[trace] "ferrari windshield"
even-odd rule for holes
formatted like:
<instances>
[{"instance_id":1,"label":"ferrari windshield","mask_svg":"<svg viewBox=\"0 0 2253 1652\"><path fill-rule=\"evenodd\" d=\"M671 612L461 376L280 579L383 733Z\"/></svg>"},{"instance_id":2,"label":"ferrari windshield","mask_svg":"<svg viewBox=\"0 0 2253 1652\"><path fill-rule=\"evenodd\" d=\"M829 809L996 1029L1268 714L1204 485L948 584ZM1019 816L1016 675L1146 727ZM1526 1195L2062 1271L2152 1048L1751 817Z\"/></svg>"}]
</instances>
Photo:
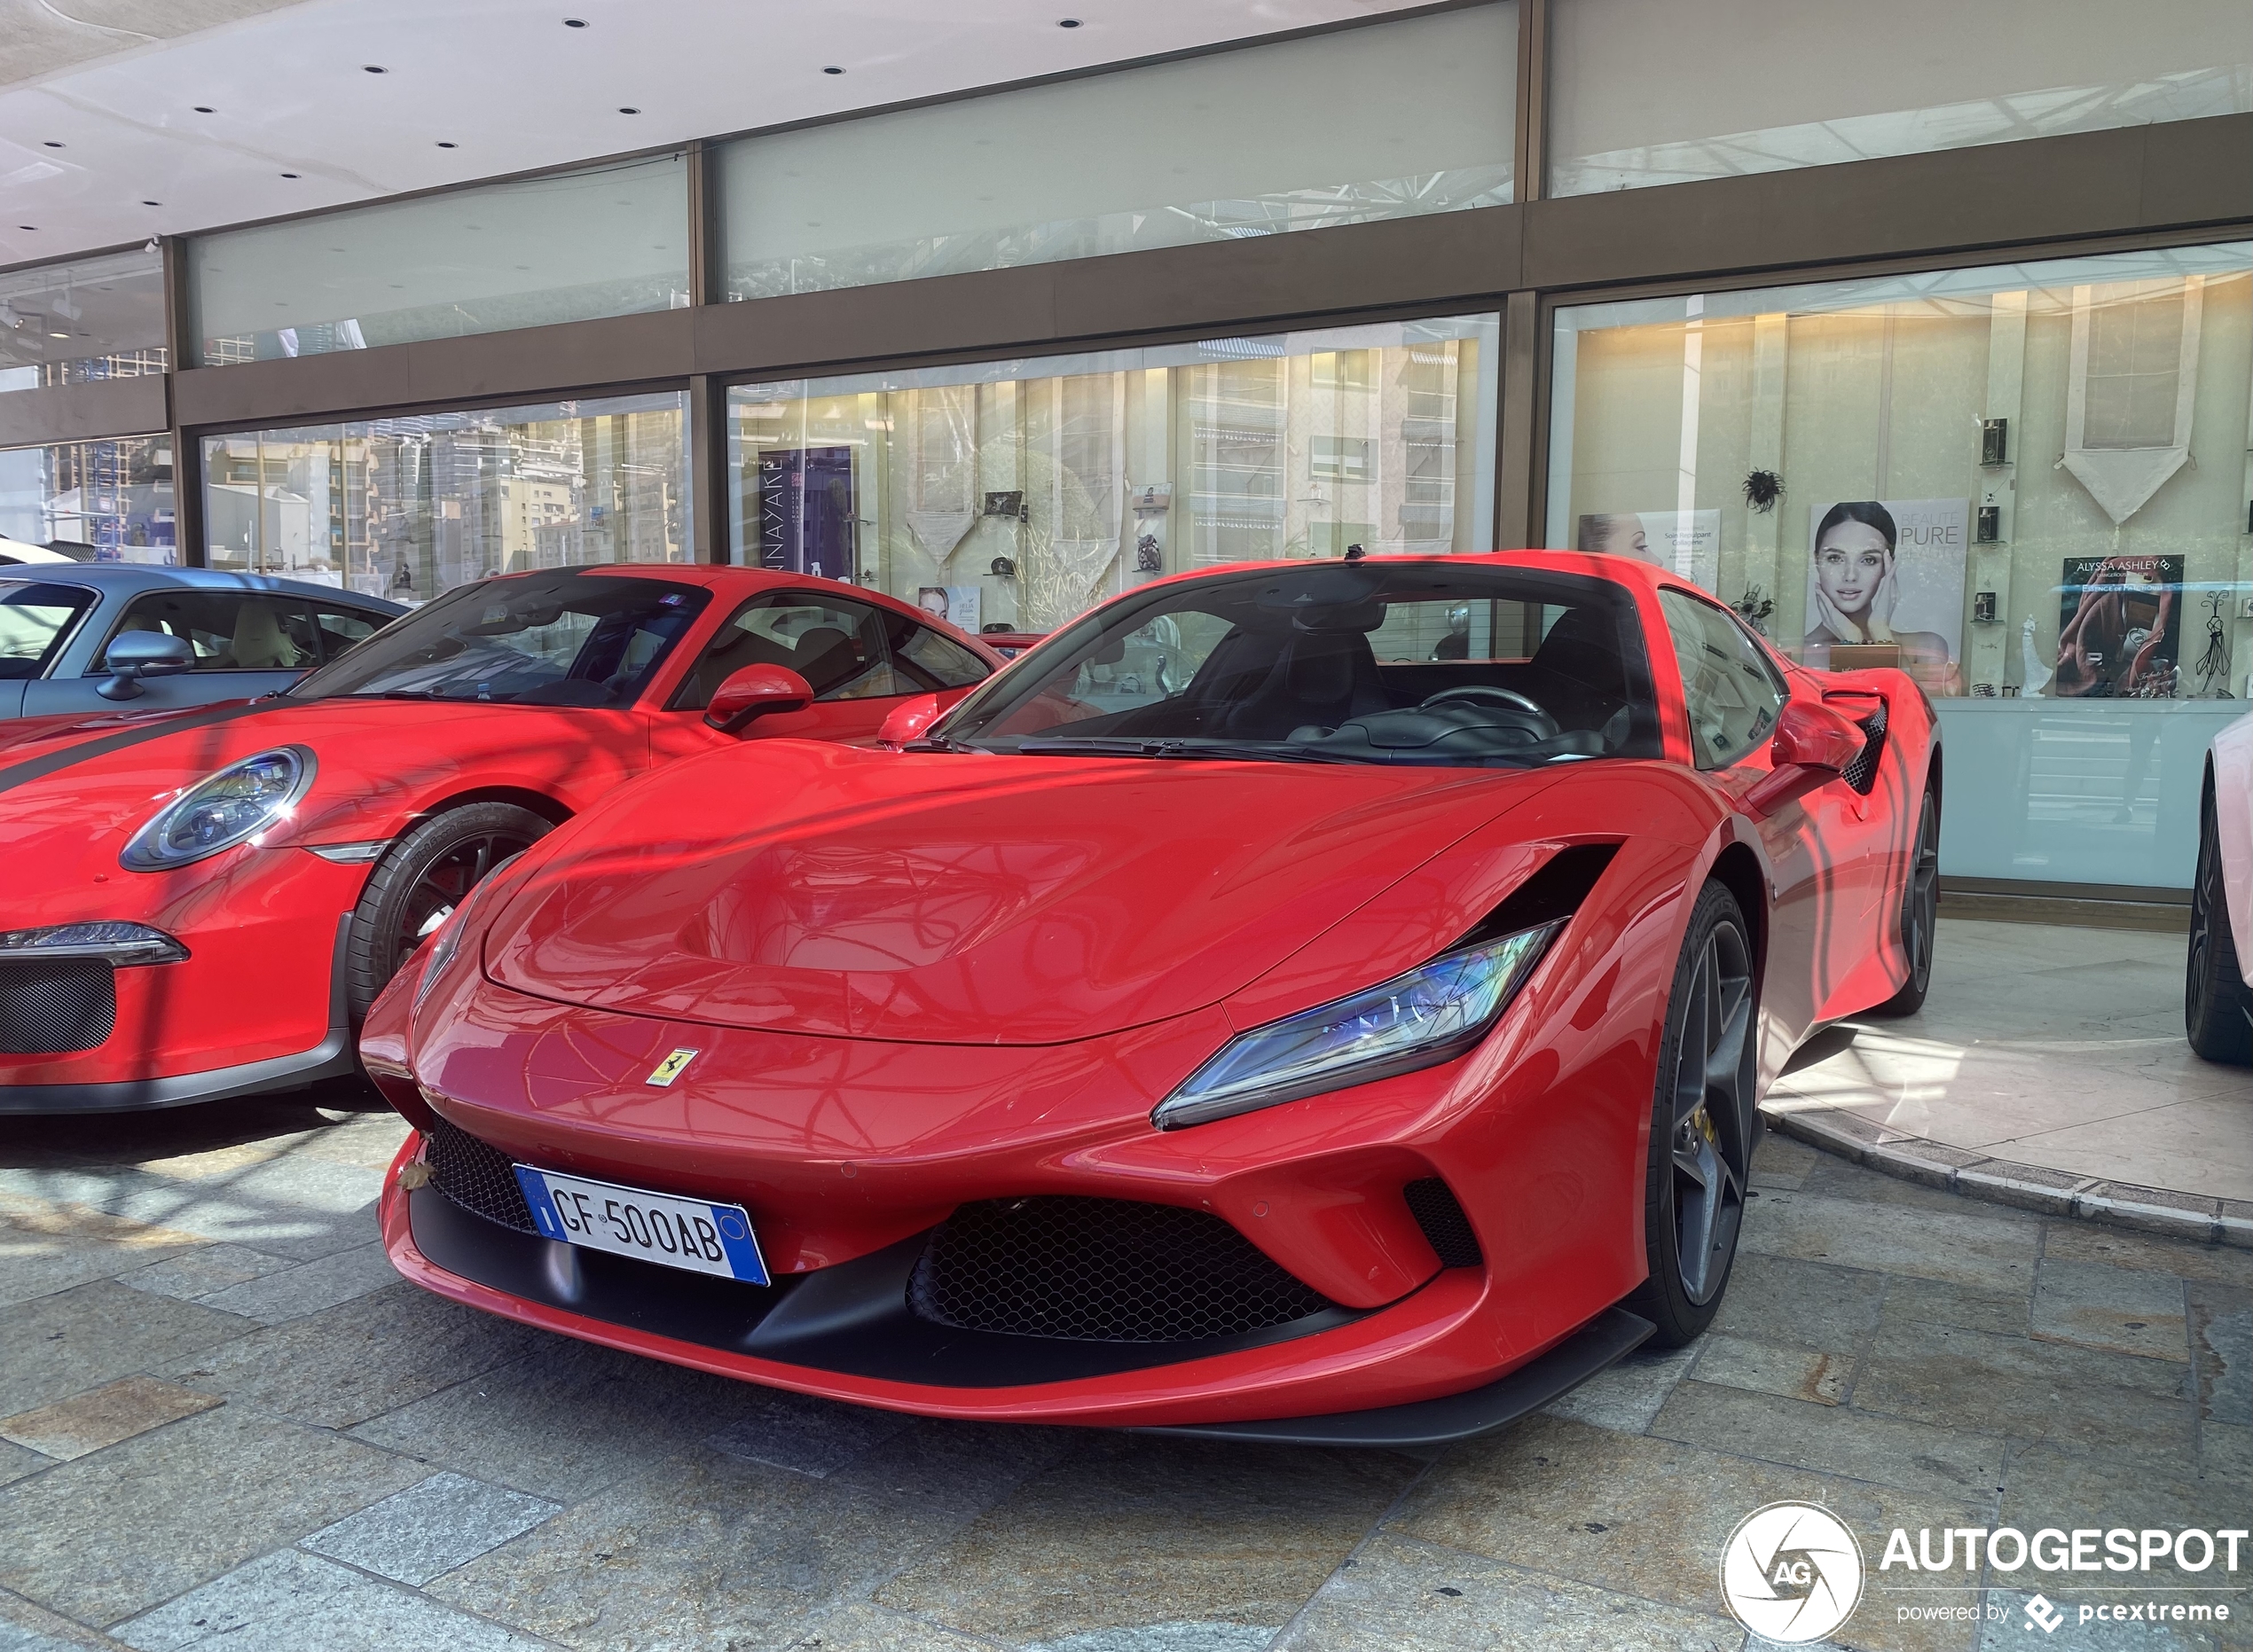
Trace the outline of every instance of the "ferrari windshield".
<instances>
[{"instance_id":1,"label":"ferrari windshield","mask_svg":"<svg viewBox=\"0 0 2253 1652\"><path fill-rule=\"evenodd\" d=\"M486 701L546 706L616 707L632 702L709 601L709 591L700 586L634 575L559 569L491 580L455 591L400 620L293 687L292 699L351 697Z\"/></svg>"},{"instance_id":2,"label":"ferrari windshield","mask_svg":"<svg viewBox=\"0 0 2253 1652\"><path fill-rule=\"evenodd\" d=\"M934 731L932 744L1040 754L1509 767L1606 756L1658 756L1662 752L1648 659L1630 593L1609 581L1525 568L1379 558L1279 571L1271 568L1167 584L1102 606L973 696Z\"/></svg>"}]
</instances>

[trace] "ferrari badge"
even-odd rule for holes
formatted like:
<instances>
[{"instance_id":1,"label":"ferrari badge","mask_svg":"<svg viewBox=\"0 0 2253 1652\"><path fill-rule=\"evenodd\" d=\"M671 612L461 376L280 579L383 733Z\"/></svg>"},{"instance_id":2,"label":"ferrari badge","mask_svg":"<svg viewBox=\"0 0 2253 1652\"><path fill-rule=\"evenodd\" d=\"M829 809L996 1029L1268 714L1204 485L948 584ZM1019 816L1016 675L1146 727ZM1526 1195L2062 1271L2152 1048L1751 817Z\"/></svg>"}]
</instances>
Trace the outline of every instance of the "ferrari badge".
<instances>
[{"instance_id":1,"label":"ferrari badge","mask_svg":"<svg viewBox=\"0 0 2253 1652\"><path fill-rule=\"evenodd\" d=\"M645 1082L649 1086L670 1087L698 1053L695 1048L675 1048L649 1074Z\"/></svg>"}]
</instances>

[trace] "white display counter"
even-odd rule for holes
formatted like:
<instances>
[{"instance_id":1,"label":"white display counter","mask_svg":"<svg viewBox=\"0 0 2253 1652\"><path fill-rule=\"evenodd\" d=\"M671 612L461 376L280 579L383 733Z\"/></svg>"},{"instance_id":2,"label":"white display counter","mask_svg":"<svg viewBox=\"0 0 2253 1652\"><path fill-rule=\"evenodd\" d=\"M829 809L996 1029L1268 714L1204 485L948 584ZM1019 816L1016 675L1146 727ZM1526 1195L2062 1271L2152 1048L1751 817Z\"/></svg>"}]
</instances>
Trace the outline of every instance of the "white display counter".
<instances>
[{"instance_id":1,"label":"white display counter","mask_svg":"<svg viewBox=\"0 0 2253 1652\"><path fill-rule=\"evenodd\" d=\"M2188 890L2194 873L2204 752L2213 734L2249 709L2246 701L1951 699L1938 701L1944 759L1944 800L1940 867L1943 876Z\"/></svg>"}]
</instances>

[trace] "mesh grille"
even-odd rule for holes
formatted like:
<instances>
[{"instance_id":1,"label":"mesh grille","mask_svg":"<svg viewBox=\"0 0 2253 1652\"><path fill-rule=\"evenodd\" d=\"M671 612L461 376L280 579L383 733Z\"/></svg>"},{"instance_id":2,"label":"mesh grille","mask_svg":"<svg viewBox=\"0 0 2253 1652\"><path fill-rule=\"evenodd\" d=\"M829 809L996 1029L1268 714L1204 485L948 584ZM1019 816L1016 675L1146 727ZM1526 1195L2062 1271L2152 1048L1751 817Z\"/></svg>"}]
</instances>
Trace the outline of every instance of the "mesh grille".
<instances>
[{"instance_id":1,"label":"mesh grille","mask_svg":"<svg viewBox=\"0 0 2253 1652\"><path fill-rule=\"evenodd\" d=\"M922 1318L958 1327L1037 1336L1133 1343L1174 1343L1235 1335L1299 1319L1335 1305L1284 1271L1223 1219L1208 1213L1170 1206L1074 1196L1038 1196L962 1205L933 1235L910 1280L909 1305Z\"/></svg>"},{"instance_id":2,"label":"mesh grille","mask_svg":"<svg viewBox=\"0 0 2253 1652\"><path fill-rule=\"evenodd\" d=\"M1888 720L1885 702L1881 699L1871 715L1857 724L1865 735L1865 742L1862 749L1841 773L1841 777L1856 793L1867 796L1873 788L1885 746Z\"/></svg>"},{"instance_id":3,"label":"mesh grille","mask_svg":"<svg viewBox=\"0 0 2253 1652\"><path fill-rule=\"evenodd\" d=\"M1457 1200L1442 1178L1430 1177L1405 1185L1403 1194L1411 1213L1444 1267L1476 1266L1482 1263L1482 1253L1476 1234Z\"/></svg>"},{"instance_id":4,"label":"mesh grille","mask_svg":"<svg viewBox=\"0 0 2253 1652\"><path fill-rule=\"evenodd\" d=\"M112 965L101 959L72 959L42 963L12 963L0 967L0 1053L12 1054L64 1053L91 1050L103 1043L114 1030L116 1006L114 973Z\"/></svg>"},{"instance_id":5,"label":"mesh grille","mask_svg":"<svg viewBox=\"0 0 2253 1652\"><path fill-rule=\"evenodd\" d=\"M425 1159L430 1170L432 1184L459 1207L497 1224L527 1233L538 1232L508 1155L439 1117L426 1136Z\"/></svg>"}]
</instances>

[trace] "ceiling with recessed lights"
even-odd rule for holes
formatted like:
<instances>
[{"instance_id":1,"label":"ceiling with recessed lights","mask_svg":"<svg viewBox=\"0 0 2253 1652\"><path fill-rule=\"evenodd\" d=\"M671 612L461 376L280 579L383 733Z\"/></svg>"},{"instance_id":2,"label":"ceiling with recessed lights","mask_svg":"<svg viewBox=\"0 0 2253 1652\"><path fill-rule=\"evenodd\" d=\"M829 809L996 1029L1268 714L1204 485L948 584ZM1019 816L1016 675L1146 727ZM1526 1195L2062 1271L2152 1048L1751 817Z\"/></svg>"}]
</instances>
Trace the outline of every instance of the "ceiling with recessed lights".
<instances>
[{"instance_id":1,"label":"ceiling with recessed lights","mask_svg":"<svg viewBox=\"0 0 2253 1652\"><path fill-rule=\"evenodd\" d=\"M0 266L553 165L1402 10L1415 0L0 0Z\"/></svg>"}]
</instances>

